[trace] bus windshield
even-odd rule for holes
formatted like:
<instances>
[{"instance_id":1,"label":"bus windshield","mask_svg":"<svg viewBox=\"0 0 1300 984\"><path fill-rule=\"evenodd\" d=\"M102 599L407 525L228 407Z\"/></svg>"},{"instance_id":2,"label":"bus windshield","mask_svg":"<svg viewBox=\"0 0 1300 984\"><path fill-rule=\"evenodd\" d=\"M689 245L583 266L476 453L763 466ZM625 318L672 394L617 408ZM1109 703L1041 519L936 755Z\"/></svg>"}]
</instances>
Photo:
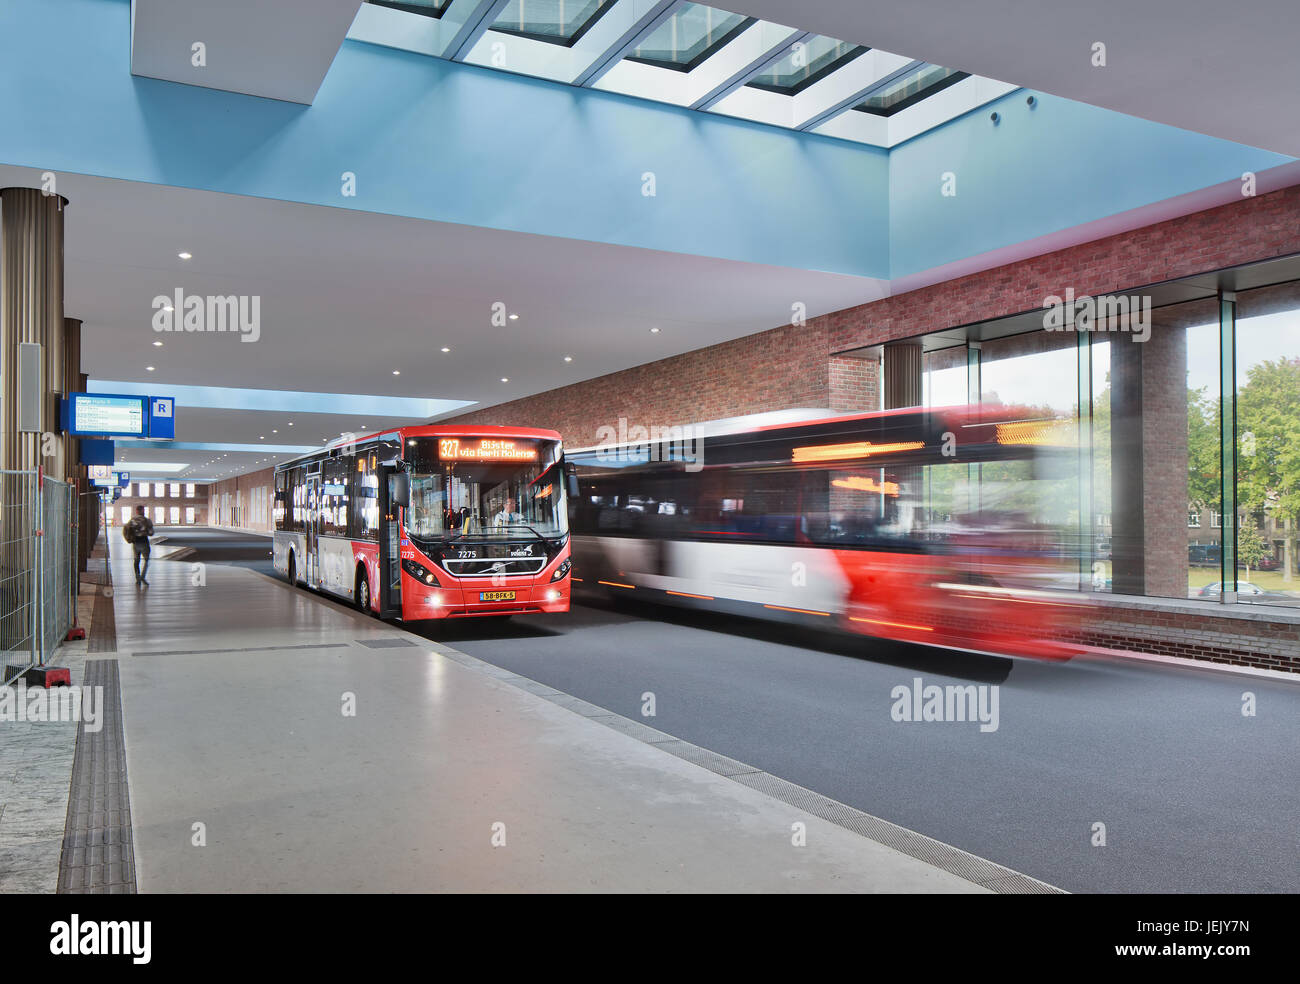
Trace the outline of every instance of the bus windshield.
<instances>
[{"instance_id":1,"label":"bus windshield","mask_svg":"<svg viewBox=\"0 0 1300 984\"><path fill-rule=\"evenodd\" d=\"M441 438L432 437L408 439L404 454L410 470L410 504L406 511L407 534L419 539L560 537L568 532L560 443L554 440L478 437Z\"/></svg>"}]
</instances>

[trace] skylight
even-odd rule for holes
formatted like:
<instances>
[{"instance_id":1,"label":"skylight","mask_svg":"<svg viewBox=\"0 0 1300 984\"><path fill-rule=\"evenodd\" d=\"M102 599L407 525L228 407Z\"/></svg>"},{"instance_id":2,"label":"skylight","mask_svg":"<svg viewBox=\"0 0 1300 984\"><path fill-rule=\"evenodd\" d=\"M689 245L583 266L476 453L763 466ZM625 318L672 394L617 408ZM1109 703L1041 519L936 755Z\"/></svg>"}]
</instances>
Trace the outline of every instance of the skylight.
<instances>
[{"instance_id":1,"label":"skylight","mask_svg":"<svg viewBox=\"0 0 1300 984\"><path fill-rule=\"evenodd\" d=\"M968 77L968 73L933 65L924 65L913 74L895 81L889 85L873 93L864 101L853 107L856 110L881 116L890 116Z\"/></svg>"},{"instance_id":2,"label":"skylight","mask_svg":"<svg viewBox=\"0 0 1300 984\"><path fill-rule=\"evenodd\" d=\"M754 122L889 148L1015 90L1015 86L871 47L869 38L839 39L685 0L371 0L363 4L348 37L557 83L588 88Z\"/></svg>"},{"instance_id":3,"label":"skylight","mask_svg":"<svg viewBox=\"0 0 1300 984\"><path fill-rule=\"evenodd\" d=\"M748 82L750 86L793 96L868 50L865 46L855 45L823 36L815 36L794 45L792 50L771 67Z\"/></svg>"},{"instance_id":4,"label":"skylight","mask_svg":"<svg viewBox=\"0 0 1300 984\"><path fill-rule=\"evenodd\" d=\"M687 3L645 38L627 58L631 60L689 72L725 45L755 20L700 4Z\"/></svg>"},{"instance_id":5,"label":"skylight","mask_svg":"<svg viewBox=\"0 0 1300 984\"><path fill-rule=\"evenodd\" d=\"M577 42L615 2L615 0L510 0L490 27L494 31L557 44L571 45Z\"/></svg>"}]
</instances>

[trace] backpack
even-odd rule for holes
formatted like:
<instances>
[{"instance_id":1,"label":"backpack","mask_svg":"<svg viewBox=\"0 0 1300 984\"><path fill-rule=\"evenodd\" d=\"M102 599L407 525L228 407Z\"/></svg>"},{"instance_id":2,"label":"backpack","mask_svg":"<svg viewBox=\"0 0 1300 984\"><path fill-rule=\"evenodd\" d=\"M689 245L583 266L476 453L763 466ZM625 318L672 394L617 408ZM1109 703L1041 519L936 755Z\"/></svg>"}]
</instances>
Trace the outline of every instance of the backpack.
<instances>
[{"instance_id":1,"label":"backpack","mask_svg":"<svg viewBox=\"0 0 1300 984\"><path fill-rule=\"evenodd\" d=\"M132 519L122 526L122 535L124 540L129 543L134 543L134 535L135 521Z\"/></svg>"}]
</instances>

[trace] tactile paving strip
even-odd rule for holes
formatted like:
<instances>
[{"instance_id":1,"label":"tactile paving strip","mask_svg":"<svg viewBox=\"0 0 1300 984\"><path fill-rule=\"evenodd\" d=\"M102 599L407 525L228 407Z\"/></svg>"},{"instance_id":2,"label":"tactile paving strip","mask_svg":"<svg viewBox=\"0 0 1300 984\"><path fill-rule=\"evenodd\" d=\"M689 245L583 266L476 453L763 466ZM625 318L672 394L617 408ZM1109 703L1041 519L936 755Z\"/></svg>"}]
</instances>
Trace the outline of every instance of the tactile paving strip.
<instances>
[{"instance_id":1,"label":"tactile paving strip","mask_svg":"<svg viewBox=\"0 0 1300 984\"><path fill-rule=\"evenodd\" d=\"M114 659L89 659L85 664L82 688L102 687L101 726L97 732L87 731L84 720L79 727L73 765L57 892L68 894L135 894L136 879L124 743L118 661Z\"/></svg>"},{"instance_id":2,"label":"tactile paving strip","mask_svg":"<svg viewBox=\"0 0 1300 984\"><path fill-rule=\"evenodd\" d=\"M116 652L115 612L111 586L97 592L92 608L91 627L87 642L87 654L111 652Z\"/></svg>"},{"instance_id":3,"label":"tactile paving strip","mask_svg":"<svg viewBox=\"0 0 1300 984\"><path fill-rule=\"evenodd\" d=\"M731 758L681 740L573 696L458 651L449 650L442 653L446 658L494 677L629 736L758 791L787 804L995 892L1005 894L1033 893L1063 894L1063 890L983 858L829 798Z\"/></svg>"},{"instance_id":4,"label":"tactile paving strip","mask_svg":"<svg viewBox=\"0 0 1300 984\"><path fill-rule=\"evenodd\" d=\"M359 639L355 641L360 645L372 649L381 649L405 647L415 647L417 644L405 638L378 638L374 639Z\"/></svg>"}]
</instances>

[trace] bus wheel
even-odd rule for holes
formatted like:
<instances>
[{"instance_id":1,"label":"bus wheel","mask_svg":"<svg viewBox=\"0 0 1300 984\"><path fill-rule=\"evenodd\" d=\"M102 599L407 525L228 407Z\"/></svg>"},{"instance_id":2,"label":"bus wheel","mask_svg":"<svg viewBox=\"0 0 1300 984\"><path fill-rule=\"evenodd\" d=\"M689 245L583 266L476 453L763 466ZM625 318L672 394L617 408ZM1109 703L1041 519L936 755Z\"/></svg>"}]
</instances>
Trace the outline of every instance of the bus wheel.
<instances>
[{"instance_id":1,"label":"bus wheel","mask_svg":"<svg viewBox=\"0 0 1300 984\"><path fill-rule=\"evenodd\" d=\"M294 553L290 552L288 560L287 575L287 579L290 585L296 587L297 583L296 561Z\"/></svg>"},{"instance_id":2,"label":"bus wheel","mask_svg":"<svg viewBox=\"0 0 1300 984\"><path fill-rule=\"evenodd\" d=\"M370 613L371 607L370 588L369 590L368 579L364 572L358 571L355 596L358 609L365 613Z\"/></svg>"}]
</instances>

